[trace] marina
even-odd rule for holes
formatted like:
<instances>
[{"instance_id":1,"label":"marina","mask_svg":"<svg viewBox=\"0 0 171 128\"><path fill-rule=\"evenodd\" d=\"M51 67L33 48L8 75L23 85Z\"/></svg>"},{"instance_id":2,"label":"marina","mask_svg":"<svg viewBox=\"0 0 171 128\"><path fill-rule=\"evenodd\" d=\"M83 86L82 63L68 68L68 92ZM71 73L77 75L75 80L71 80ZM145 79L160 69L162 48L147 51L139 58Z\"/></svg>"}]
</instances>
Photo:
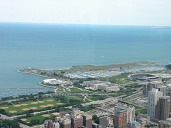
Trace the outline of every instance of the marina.
<instances>
[{"instance_id":1,"label":"marina","mask_svg":"<svg viewBox=\"0 0 171 128\"><path fill-rule=\"evenodd\" d=\"M68 73L68 75L66 72L65 76L71 78L94 78L105 77L118 76L122 74L123 73L133 73L144 72L148 72L161 71L165 69L165 67L163 66L139 66L137 67L131 68L127 68L120 70L111 71L109 70L97 71L81 72Z\"/></svg>"},{"instance_id":2,"label":"marina","mask_svg":"<svg viewBox=\"0 0 171 128\"><path fill-rule=\"evenodd\" d=\"M40 69L65 69L63 68L79 65L79 66L86 65L104 65L126 63L134 62L147 61L158 62L166 64L170 63L170 53L171 55L170 46L171 48L170 37L171 29L163 28L145 27L117 26L79 25L62 25L50 24L52 25L44 24L39 25L37 24L32 24L22 23L24 24L16 23L0 23L0 32L2 36L0 36L0 61L1 59L0 68L0 88L43 88L42 89L13 89L7 90L9 89L0 90L0 97L11 96L14 94L14 96L25 94L37 93L42 91L49 90L49 89L38 84L46 78L29 74L23 74L16 71L29 67ZM68 74L69 76L74 77L93 77L93 78L101 76L114 75L119 75L121 71L112 71L106 73L102 71L100 72L80 72L73 74ZM161 39L160 37L161 31L165 33ZM130 71L127 71L124 69L125 73ZM49 29L49 32L45 31ZM140 72L137 69L136 72ZM125 41L125 36L127 37ZM156 69L152 69L153 71ZM122 34L119 33L126 33Z\"/></svg>"}]
</instances>

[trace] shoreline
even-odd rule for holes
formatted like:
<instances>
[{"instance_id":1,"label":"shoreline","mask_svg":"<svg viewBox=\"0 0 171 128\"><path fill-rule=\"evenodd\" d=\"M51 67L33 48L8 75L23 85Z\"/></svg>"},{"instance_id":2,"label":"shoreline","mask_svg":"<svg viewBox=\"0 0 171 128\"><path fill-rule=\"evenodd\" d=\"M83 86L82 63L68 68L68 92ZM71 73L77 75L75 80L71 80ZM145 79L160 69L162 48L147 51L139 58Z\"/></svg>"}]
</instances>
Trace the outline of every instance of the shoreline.
<instances>
[{"instance_id":1,"label":"shoreline","mask_svg":"<svg viewBox=\"0 0 171 128\"><path fill-rule=\"evenodd\" d=\"M33 73L27 72L23 72L19 70L16 72L22 73L29 74L41 77L52 79L52 77L45 76ZM38 85L44 87L49 88L56 89L56 87L50 86L45 85L40 82L39 81Z\"/></svg>"},{"instance_id":2,"label":"shoreline","mask_svg":"<svg viewBox=\"0 0 171 128\"><path fill-rule=\"evenodd\" d=\"M145 66L162 66L166 65L164 63L156 62L142 61L144 62L133 62L123 63L117 64L101 65L78 65L65 68L59 69L39 69L33 68L33 70L51 71L57 71L62 72L62 71L70 73L69 72L85 71L91 71L106 70L112 70L114 71L122 69L131 68ZM24 70L30 69L28 68L25 69L23 69L23 71L19 70L17 72L29 74L35 75L47 78L54 78L52 77L46 76L30 72L25 71Z\"/></svg>"},{"instance_id":3,"label":"shoreline","mask_svg":"<svg viewBox=\"0 0 171 128\"><path fill-rule=\"evenodd\" d=\"M62 70L56 69L51 70L43 69L38 69L30 68L26 69L28 68L21 70L17 70L17 72L22 73L29 74L41 77L50 79L54 79L55 78L56 80L56 77L52 76L48 76L48 73L45 77L45 75L41 75L41 72L44 71L57 73L59 75L64 74L61 72L68 73L81 72L98 71L115 71L125 69L129 69L139 67L139 68L145 66L163 66L164 64L157 62L151 62L146 61L142 62L137 62L117 64L105 65L98 65L100 66L94 65L90 65L74 66L69 67L71 68L66 68ZM40 85L46 87L54 88L56 87L48 86L44 85L40 83L37 83ZM37 73L34 73L35 72Z\"/></svg>"},{"instance_id":4,"label":"shoreline","mask_svg":"<svg viewBox=\"0 0 171 128\"><path fill-rule=\"evenodd\" d=\"M52 79L54 77L50 77L38 74L34 73L26 72L18 70L17 72L22 73L29 74L42 77Z\"/></svg>"},{"instance_id":5,"label":"shoreline","mask_svg":"<svg viewBox=\"0 0 171 128\"><path fill-rule=\"evenodd\" d=\"M56 87L50 86L45 85L40 82L38 84L41 86L51 88L56 89Z\"/></svg>"},{"instance_id":6,"label":"shoreline","mask_svg":"<svg viewBox=\"0 0 171 128\"><path fill-rule=\"evenodd\" d=\"M164 64L156 62L134 62L130 63L119 64L105 65L99 65L101 66L91 65L75 66L71 66L70 68L66 68L62 70L57 70L53 69L53 70L37 69L31 68L29 70L27 69L19 70L16 72L22 73L29 74L45 78L50 79L52 79L56 77L42 75L40 74L42 70L43 71L50 71L55 72L56 70L59 74L57 75L60 75L63 70L66 73L76 72L81 71L79 72L90 71L98 71L102 70L107 71L112 71L110 70L114 71L124 69L145 66L157 66L164 65ZM38 84L40 86L42 86L47 88L51 88L56 89L56 87L52 86L48 85L50 86L41 83L40 81ZM37 71L39 72L35 73L33 72ZM37 70L41 70L39 71Z\"/></svg>"}]
</instances>

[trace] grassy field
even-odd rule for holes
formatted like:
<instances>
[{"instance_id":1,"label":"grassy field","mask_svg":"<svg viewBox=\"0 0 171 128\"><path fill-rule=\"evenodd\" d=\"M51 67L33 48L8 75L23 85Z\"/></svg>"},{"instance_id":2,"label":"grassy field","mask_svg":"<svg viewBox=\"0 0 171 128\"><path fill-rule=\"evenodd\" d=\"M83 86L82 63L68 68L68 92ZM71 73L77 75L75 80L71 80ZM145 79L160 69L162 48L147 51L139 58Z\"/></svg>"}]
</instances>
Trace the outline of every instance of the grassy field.
<instances>
[{"instance_id":1,"label":"grassy field","mask_svg":"<svg viewBox=\"0 0 171 128\"><path fill-rule=\"evenodd\" d=\"M43 110L48 107L52 107L60 105L62 105L65 103L61 103L52 98L45 98L45 99L38 101L30 101L20 102L16 104L6 105L0 105L0 109L4 109L7 114L13 116L13 115L17 115L25 113L27 111L31 110L31 109L35 111L39 111Z\"/></svg>"},{"instance_id":2,"label":"grassy field","mask_svg":"<svg viewBox=\"0 0 171 128\"><path fill-rule=\"evenodd\" d=\"M73 66L73 67L69 69L63 70L61 71L68 72L83 71L99 70L113 69L122 68L127 68L139 66L152 65L161 65L161 64L154 62L136 62L132 63L120 64L104 65L97 65L99 66L93 65L89 65L77 66Z\"/></svg>"},{"instance_id":3,"label":"grassy field","mask_svg":"<svg viewBox=\"0 0 171 128\"><path fill-rule=\"evenodd\" d=\"M131 84L129 84L125 87L135 88L139 88L143 86L141 85L139 85L135 83Z\"/></svg>"},{"instance_id":4,"label":"grassy field","mask_svg":"<svg viewBox=\"0 0 171 128\"><path fill-rule=\"evenodd\" d=\"M44 122L44 120L49 119L51 119L54 115L53 116L50 112L50 114L45 114L37 115L29 117L25 117L21 119L20 120L25 124L30 125L28 126L32 126L35 124L31 122L36 121L36 125L43 124Z\"/></svg>"},{"instance_id":5,"label":"grassy field","mask_svg":"<svg viewBox=\"0 0 171 128\"><path fill-rule=\"evenodd\" d=\"M103 100L108 97L104 96L92 95L94 96L88 96L87 98L94 101L101 100Z\"/></svg>"},{"instance_id":6,"label":"grassy field","mask_svg":"<svg viewBox=\"0 0 171 128\"><path fill-rule=\"evenodd\" d=\"M125 93L117 92L115 93L110 95L110 96L115 97L121 96L125 96Z\"/></svg>"},{"instance_id":7,"label":"grassy field","mask_svg":"<svg viewBox=\"0 0 171 128\"><path fill-rule=\"evenodd\" d=\"M138 107L131 104L128 105L130 106L134 106L135 108L135 114L147 114L147 109L145 108Z\"/></svg>"},{"instance_id":8,"label":"grassy field","mask_svg":"<svg viewBox=\"0 0 171 128\"><path fill-rule=\"evenodd\" d=\"M84 71L89 71L104 70L110 70L108 69L112 70L110 69L115 70L117 70L121 68L130 68L140 66L155 65L162 65L164 64L153 62L149 62L143 61L145 62L139 62L127 63L119 64L103 65L87 65L77 66L73 66L70 68L62 70L54 70L56 69L52 70L36 69L31 69L37 72L36 74L43 75L43 76L47 76L47 74L48 73L50 72L54 72L59 76L63 74L64 73L69 72ZM30 73L30 70L26 69L22 69L24 70L20 70L20 72ZM47 72L47 73L44 73L46 72Z\"/></svg>"},{"instance_id":9,"label":"grassy field","mask_svg":"<svg viewBox=\"0 0 171 128\"><path fill-rule=\"evenodd\" d=\"M76 100L82 102L83 100L83 98L76 96L64 96L66 99L71 100Z\"/></svg>"},{"instance_id":10,"label":"grassy field","mask_svg":"<svg viewBox=\"0 0 171 128\"><path fill-rule=\"evenodd\" d=\"M135 114L147 114L147 109L140 108L142 109L137 109L135 110Z\"/></svg>"},{"instance_id":11,"label":"grassy field","mask_svg":"<svg viewBox=\"0 0 171 128\"><path fill-rule=\"evenodd\" d=\"M73 93L89 93L89 91L78 89L80 88L72 87L74 88L70 88L72 94Z\"/></svg>"},{"instance_id":12,"label":"grassy field","mask_svg":"<svg viewBox=\"0 0 171 128\"><path fill-rule=\"evenodd\" d=\"M126 79L128 78L128 74L122 74L118 76L107 77L103 78L98 78L98 80L103 81L108 81L112 83L121 84L127 84L133 81Z\"/></svg>"}]
</instances>

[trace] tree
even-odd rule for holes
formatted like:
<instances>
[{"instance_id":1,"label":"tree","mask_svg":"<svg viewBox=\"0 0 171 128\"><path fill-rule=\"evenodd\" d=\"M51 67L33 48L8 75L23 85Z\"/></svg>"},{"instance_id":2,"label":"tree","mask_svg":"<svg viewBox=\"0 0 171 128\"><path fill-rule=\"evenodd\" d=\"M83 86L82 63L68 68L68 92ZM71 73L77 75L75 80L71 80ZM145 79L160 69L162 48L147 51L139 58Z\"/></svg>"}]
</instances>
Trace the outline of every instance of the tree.
<instances>
[{"instance_id":1,"label":"tree","mask_svg":"<svg viewBox=\"0 0 171 128\"><path fill-rule=\"evenodd\" d=\"M31 117L33 115L29 113L28 114L27 112L26 117Z\"/></svg>"},{"instance_id":2,"label":"tree","mask_svg":"<svg viewBox=\"0 0 171 128\"><path fill-rule=\"evenodd\" d=\"M99 124L99 117L96 116L98 115L93 115L93 117L92 118L95 123Z\"/></svg>"},{"instance_id":3,"label":"tree","mask_svg":"<svg viewBox=\"0 0 171 128\"><path fill-rule=\"evenodd\" d=\"M80 87L80 83L78 82L74 82L73 85L78 87L79 85Z\"/></svg>"},{"instance_id":4,"label":"tree","mask_svg":"<svg viewBox=\"0 0 171 128\"><path fill-rule=\"evenodd\" d=\"M30 123L31 125L35 125L39 124L39 120L35 119L33 120L31 120Z\"/></svg>"},{"instance_id":5,"label":"tree","mask_svg":"<svg viewBox=\"0 0 171 128\"><path fill-rule=\"evenodd\" d=\"M35 110L31 109L27 112L32 113L34 113L34 111Z\"/></svg>"},{"instance_id":6,"label":"tree","mask_svg":"<svg viewBox=\"0 0 171 128\"><path fill-rule=\"evenodd\" d=\"M5 110L4 109L0 109L0 113L5 114L6 114Z\"/></svg>"},{"instance_id":7,"label":"tree","mask_svg":"<svg viewBox=\"0 0 171 128\"><path fill-rule=\"evenodd\" d=\"M15 120L0 120L0 128L20 128L19 123Z\"/></svg>"}]
</instances>

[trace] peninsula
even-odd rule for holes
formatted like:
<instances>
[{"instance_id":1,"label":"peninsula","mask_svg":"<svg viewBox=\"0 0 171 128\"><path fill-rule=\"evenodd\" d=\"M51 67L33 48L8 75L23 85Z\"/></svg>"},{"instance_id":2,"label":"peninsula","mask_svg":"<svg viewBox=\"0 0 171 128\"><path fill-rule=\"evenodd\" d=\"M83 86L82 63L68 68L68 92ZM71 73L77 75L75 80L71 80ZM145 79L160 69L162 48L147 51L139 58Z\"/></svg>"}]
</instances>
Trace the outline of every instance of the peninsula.
<instances>
[{"instance_id":1,"label":"peninsula","mask_svg":"<svg viewBox=\"0 0 171 128\"><path fill-rule=\"evenodd\" d=\"M147 100L146 91L147 82L149 86L161 85L164 88L163 84L166 84L168 88L170 87L168 83L171 83L171 74L169 69L165 68L164 64L153 62L137 62L133 63L119 64L105 65L95 66L91 65L79 66L74 66L70 68L66 69L59 70L55 70L40 69L30 68L19 70L19 72L42 76L46 78L38 84L48 87L54 88L54 92L44 93L40 93L36 95L24 96L20 96L20 98L15 98L12 100L2 100L2 103L0 105L0 112L5 119L12 119L16 118L22 124L30 126L41 125L47 119L53 119L58 114L62 114L64 111L72 115L74 108L77 108L84 112L92 118L94 122L104 114L109 116L114 114L114 110L118 105L120 108L125 107L124 109L133 109L133 116L141 114L145 117L147 114Z\"/></svg>"}]
</instances>

